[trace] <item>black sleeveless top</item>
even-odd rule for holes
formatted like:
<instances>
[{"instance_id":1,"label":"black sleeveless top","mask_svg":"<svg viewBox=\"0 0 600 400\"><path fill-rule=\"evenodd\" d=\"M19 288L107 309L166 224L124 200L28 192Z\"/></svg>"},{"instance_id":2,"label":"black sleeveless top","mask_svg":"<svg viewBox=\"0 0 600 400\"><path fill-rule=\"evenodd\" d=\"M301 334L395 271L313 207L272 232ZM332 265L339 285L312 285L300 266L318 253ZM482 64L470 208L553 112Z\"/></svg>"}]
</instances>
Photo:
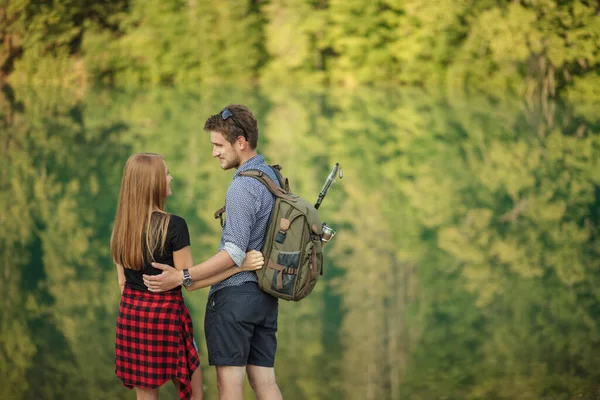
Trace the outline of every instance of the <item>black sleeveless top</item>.
<instances>
[{"instance_id":1,"label":"black sleeveless top","mask_svg":"<svg viewBox=\"0 0 600 400\"><path fill-rule=\"evenodd\" d=\"M153 254L155 262L169 265L174 268L173 253L185 247L190 245L189 231L186 223L184 219L176 215L171 214L163 253L162 255L159 247ZM148 291L148 289L144 284L142 275L159 275L162 271L151 266L151 261L147 261L141 271L124 268L126 280L126 285L134 289ZM179 286L171 290L180 290L182 286Z\"/></svg>"}]
</instances>

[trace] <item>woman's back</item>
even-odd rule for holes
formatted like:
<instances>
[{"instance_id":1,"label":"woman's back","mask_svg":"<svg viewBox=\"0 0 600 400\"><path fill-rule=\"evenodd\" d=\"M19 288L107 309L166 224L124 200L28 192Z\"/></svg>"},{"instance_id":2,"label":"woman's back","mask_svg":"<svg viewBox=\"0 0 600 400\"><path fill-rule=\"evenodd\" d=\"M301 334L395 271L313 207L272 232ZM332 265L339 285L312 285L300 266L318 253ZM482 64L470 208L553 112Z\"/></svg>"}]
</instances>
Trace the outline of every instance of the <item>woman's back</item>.
<instances>
[{"instance_id":1,"label":"woman's back","mask_svg":"<svg viewBox=\"0 0 600 400\"><path fill-rule=\"evenodd\" d=\"M154 262L170 265L174 267L173 253L185 247L190 245L189 231L185 219L171 213L169 222L163 251L162 252L159 245L153 252ZM139 270L125 268L126 285L137 290L148 291L148 289L144 284L142 275L159 275L162 271L151 266L152 260L146 258L143 268ZM180 290L182 286L179 286L171 290ZM152 217L162 213L154 212Z\"/></svg>"}]
</instances>

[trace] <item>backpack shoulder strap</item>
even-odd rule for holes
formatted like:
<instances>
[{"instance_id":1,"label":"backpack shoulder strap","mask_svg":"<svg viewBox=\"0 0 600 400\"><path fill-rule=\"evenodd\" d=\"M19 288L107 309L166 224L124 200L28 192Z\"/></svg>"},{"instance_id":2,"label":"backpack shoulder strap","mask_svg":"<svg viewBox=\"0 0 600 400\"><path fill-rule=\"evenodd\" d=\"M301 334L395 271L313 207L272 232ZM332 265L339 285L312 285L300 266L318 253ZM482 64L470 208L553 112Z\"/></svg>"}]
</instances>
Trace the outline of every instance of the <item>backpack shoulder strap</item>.
<instances>
[{"instance_id":1,"label":"backpack shoulder strap","mask_svg":"<svg viewBox=\"0 0 600 400\"><path fill-rule=\"evenodd\" d=\"M284 188L277 185L270 177L260 170L249 170L241 172L239 176L246 176L254 178L264 184L271 193L277 197L293 202L296 200L289 195L289 186L287 178L284 178L279 171L281 167L277 165L271 167L275 173L278 179ZM223 215L225 212L225 206L223 206L214 213L214 218L219 219L222 227L224 226Z\"/></svg>"},{"instance_id":2,"label":"backpack shoulder strap","mask_svg":"<svg viewBox=\"0 0 600 400\"><path fill-rule=\"evenodd\" d=\"M269 177L263 172L259 170L247 170L240 173L240 176L244 176L251 177L256 179L265 185L269 191L277 197L291 201L295 200L290 196L288 192L279 186Z\"/></svg>"}]
</instances>

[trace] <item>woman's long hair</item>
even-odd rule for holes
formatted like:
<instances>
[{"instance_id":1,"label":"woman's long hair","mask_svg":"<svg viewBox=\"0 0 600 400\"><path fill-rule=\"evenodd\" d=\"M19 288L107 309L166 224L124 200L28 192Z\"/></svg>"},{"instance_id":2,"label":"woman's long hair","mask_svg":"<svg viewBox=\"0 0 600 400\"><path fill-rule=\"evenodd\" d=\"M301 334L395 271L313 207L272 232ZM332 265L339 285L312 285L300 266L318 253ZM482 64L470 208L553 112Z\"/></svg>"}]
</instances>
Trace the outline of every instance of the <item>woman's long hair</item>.
<instances>
[{"instance_id":1,"label":"woman's long hair","mask_svg":"<svg viewBox=\"0 0 600 400\"><path fill-rule=\"evenodd\" d=\"M158 248L163 252L170 218L169 214L164 211L168 189L167 180L166 163L161 155L150 153L139 153L130 157L125 165L110 247L113 260L125 268L136 270L141 270L146 262L154 261L153 253Z\"/></svg>"}]
</instances>

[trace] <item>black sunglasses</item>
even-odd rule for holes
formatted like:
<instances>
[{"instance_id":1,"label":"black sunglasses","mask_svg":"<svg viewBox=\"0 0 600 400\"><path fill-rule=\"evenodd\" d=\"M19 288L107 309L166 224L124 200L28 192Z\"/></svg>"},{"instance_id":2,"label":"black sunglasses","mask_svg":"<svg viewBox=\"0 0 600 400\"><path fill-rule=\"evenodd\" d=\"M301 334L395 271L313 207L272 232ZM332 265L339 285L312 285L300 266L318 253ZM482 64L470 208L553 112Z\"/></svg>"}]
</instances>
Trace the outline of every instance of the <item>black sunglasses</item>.
<instances>
[{"instance_id":1,"label":"black sunglasses","mask_svg":"<svg viewBox=\"0 0 600 400\"><path fill-rule=\"evenodd\" d=\"M220 114L222 120L226 120L230 117L232 119L236 126L242 130L244 135L244 137L248 142L248 138L245 129L239 124L235 118L233 113L230 109L226 108L224 108Z\"/></svg>"}]
</instances>

